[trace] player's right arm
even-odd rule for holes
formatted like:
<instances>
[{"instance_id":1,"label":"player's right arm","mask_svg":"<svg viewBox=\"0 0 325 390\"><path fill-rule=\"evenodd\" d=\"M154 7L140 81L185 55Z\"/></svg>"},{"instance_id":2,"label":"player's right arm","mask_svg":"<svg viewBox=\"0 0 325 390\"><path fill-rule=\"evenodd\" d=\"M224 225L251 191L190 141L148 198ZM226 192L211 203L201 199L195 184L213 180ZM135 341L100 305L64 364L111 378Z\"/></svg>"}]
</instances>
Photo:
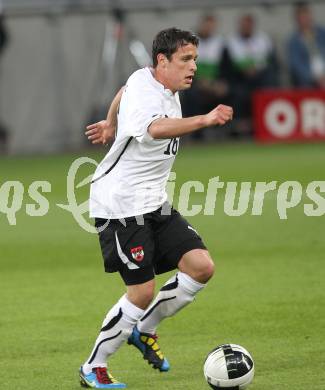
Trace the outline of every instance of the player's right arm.
<instances>
[{"instance_id":1,"label":"player's right arm","mask_svg":"<svg viewBox=\"0 0 325 390\"><path fill-rule=\"evenodd\" d=\"M103 120L88 126L87 127L86 135L90 141L94 144L100 144L100 143L105 145L109 142L114 139L117 125L117 119L118 109L121 99L124 88L123 86L116 95L113 100L109 108L106 120Z\"/></svg>"},{"instance_id":2,"label":"player's right arm","mask_svg":"<svg viewBox=\"0 0 325 390\"><path fill-rule=\"evenodd\" d=\"M173 138L182 136L188 134L205 127L219 125L223 125L232 119L233 115L233 111L232 107L224 105L219 105L206 115L200 115L187 118L159 118L151 123L148 129L150 135L156 139Z\"/></svg>"}]
</instances>

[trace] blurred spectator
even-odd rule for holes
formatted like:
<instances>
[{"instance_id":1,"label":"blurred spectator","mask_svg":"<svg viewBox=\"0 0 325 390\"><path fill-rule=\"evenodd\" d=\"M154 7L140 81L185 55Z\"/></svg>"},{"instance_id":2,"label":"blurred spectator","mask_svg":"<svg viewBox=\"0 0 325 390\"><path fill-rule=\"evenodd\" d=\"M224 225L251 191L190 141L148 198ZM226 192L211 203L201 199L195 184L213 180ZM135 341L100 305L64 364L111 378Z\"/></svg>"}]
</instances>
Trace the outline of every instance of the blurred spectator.
<instances>
[{"instance_id":1,"label":"blurred spectator","mask_svg":"<svg viewBox=\"0 0 325 390\"><path fill-rule=\"evenodd\" d=\"M297 26L297 31L293 33L288 43L288 59L291 79L294 86L301 87L314 87L325 88L325 29L315 24L313 18L312 13L308 5L304 3L297 3L295 10L295 18Z\"/></svg>"},{"instance_id":2,"label":"blurred spectator","mask_svg":"<svg viewBox=\"0 0 325 390\"><path fill-rule=\"evenodd\" d=\"M8 35L7 30L5 24L3 12L2 7L2 3L0 0L0 55L2 55L4 49L8 42ZM8 139L8 134L6 129L2 123L1 121L0 124L0 153L6 151L7 147Z\"/></svg>"},{"instance_id":3,"label":"blurred spectator","mask_svg":"<svg viewBox=\"0 0 325 390\"><path fill-rule=\"evenodd\" d=\"M231 87L233 98L234 114L237 119L235 126L236 127L235 134L244 134L251 133L252 129L251 120L251 98L254 91L260 88L271 87L278 85L277 73L277 62L273 45L271 39L265 32L257 31L255 18L251 13L240 16L238 32L228 40L228 47L231 64L229 71L228 78L232 80Z\"/></svg>"},{"instance_id":4,"label":"blurred spectator","mask_svg":"<svg viewBox=\"0 0 325 390\"><path fill-rule=\"evenodd\" d=\"M229 99L229 90L227 82L223 77L225 62L225 41L223 37L217 33L217 18L212 15L206 15L201 18L197 31L197 34L200 40L198 50L197 70L192 87L192 88L186 91L182 95L182 107L184 117L199 115L208 112L216 106L221 103L227 104ZM203 130L193 134L192 137L198 139L203 137Z\"/></svg>"}]
</instances>

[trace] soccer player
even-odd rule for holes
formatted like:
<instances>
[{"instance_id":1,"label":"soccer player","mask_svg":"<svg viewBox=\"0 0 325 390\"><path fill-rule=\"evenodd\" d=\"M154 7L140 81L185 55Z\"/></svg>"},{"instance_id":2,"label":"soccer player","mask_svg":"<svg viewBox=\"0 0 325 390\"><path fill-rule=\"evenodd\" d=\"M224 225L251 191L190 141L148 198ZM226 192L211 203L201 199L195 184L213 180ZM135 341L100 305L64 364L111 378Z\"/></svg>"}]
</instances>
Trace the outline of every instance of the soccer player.
<instances>
[{"instance_id":1,"label":"soccer player","mask_svg":"<svg viewBox=\"0 0 325 390\"><path fill-rule=\"evenodd\" d=\"M207 126L222 125L232 119L233 111L231 107L220 105L207 114L182 119L178 91L190 88L196 69L198 38L190 32L172 28L159 32L153 42L152 54L153 68L140 69L133 73L113 101L106 120L88 126L87 136L94 143L106 143L112 138L114 127L118 125L114 143L94 174L90 194L90 216L95 218L106 272L119 272L126 286L126 292L108 312L104 320L91 354L79 370L81 384L86 387L101 388L125 388L126 385L115 380L107 370L107 360L125 341L139 349L144 358L155 368L165 373L171 367L157 344L156 328L164 318L172 316L194 300L196 294L204 288L214 272L214 264L201 238L193 227L168 203L165 188L179 145L179 137ZM179 270L161 289L154 300L155 275L174 270Z\"/></svg>"}]
</instances>

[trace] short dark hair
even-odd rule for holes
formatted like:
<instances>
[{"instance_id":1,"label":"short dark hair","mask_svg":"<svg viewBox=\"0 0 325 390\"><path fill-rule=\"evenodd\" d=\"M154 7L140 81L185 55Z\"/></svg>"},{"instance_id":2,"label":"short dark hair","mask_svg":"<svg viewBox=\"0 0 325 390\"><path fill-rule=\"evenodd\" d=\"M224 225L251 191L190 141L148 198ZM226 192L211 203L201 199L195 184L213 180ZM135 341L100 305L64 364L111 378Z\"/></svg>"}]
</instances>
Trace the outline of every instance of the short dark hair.
<instances>
[{"instance_id":1,"label":"short dark hair","mask_svg":"<svg viewBox=\"0 0 325 390\"><path fill-rule=\"evenodd\" d=\"M307 2L303 1L299 1L294 4L294 14L297 18L301 13L310 13L311 11L310 5Z\"/></svg>"},{"instance_id":2,"label":"short dark hair","mask_svg":"<svg viewBox=\"0 0 325 390\"><path fill-rule=\"evenodd\" d=\"M198 37L192 32L178 29L174 27L172 28L166 29L159 32L156 36L153 42L152 49L152 55L153 67L156 67L158 63L157 58L157 54L162 53L170 60L173 53L177 51L179 47L184 46L188 44L192 44L198 47L199 41Z\"/></svg>"},{"instance_id":3,"label":"short dark hair","mask_svg":"<svg viewBox=\"0 0 325 390\"><path fill-rule=\"evenodd\" d=\"M306 1L296 1L294 4L294 5L296 8L303 7L308 7L308 2Z\"/></svg>"}]
</instances>

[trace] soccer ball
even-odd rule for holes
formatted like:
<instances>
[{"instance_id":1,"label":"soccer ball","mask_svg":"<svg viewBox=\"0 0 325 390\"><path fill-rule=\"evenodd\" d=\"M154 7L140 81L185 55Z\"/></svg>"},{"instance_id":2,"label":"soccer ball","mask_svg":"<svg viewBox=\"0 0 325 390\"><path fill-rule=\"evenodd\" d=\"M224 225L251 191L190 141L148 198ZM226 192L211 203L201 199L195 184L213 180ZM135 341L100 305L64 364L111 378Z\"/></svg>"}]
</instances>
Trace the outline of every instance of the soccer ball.
<instances>
[{"instance_id":1,"label":"soccer ball","mask_svg":"<svg viewBox=\"0 0 325 390\"><path fill-rule=\"evenodd\" d=\"M234 344L225 344L217 347L210 352L207 357L204 364L204 375L211 388L217 390L221 389L234 390L243 390L252 382L254 375L254 362L249 352L241 346Z\"/></svg>"}]
</instances>

